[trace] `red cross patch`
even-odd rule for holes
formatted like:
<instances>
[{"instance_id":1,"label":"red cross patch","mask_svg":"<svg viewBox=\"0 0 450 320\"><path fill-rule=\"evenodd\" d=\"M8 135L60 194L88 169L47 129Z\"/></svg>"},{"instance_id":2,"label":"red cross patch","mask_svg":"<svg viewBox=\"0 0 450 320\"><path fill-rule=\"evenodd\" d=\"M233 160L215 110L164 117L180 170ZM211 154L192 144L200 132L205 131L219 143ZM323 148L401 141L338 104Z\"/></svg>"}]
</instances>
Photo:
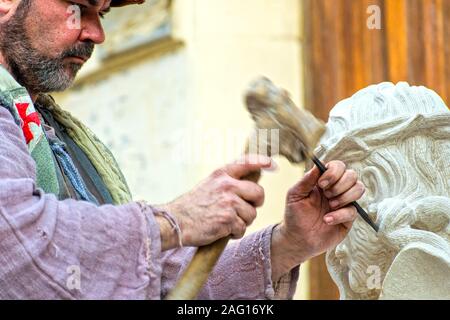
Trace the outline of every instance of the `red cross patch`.
<instances>
[{"instance_id":1,"label":"red cross patch","mask_svg":"<svg viewBox=\"0 0 450 320\"><path fill-rule=\"evenodd\" d=\"M39 117L37 113L38 112L33 112L28 115L26 113L29 106L29 103L16 103L15 105L18 111L19 115L23 122L22 125L23 134L24 134L26 141L27 144L34 139L34 136L29 126L30 123L34 123L39 126L41 125Z\"/></svg>"}]
</instances>

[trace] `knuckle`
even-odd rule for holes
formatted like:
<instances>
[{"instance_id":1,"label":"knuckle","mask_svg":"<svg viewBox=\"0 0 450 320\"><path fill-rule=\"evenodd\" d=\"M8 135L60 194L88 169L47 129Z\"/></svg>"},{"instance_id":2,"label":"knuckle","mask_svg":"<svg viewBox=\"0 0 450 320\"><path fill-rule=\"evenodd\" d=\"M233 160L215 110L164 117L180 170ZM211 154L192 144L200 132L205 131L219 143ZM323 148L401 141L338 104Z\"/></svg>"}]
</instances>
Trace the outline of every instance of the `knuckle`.
<instances>
[{"instance_id":1,"label":"knuckle","mask_svg":"<svg viewBox=\"0 0 450 320\"><path fill-rule=\"evenodd\" d=\"M347 167L345 163L341 161L337 161L337 163L338 167L339 167L344 170L346 170Z\"/></svg>"},{"instance_id":2,"label":"knuckle","mask_svg":"<svg viewBox=\"0 0 450 320\"><path fill-rule=\"evenodd\" d=\"M242 235L238 233L233 233L232 235L232 239L237 240L237 239L241 239L243 237L243 233Z\"/></svg>"},{"instance_id":3,"label":"knuckle","mask_svg":"<svg viewBox=\"0 0 450 320\"><path fill-rule=\"evenodd\" d=\"M226 210L227 211L223 211L221 215L219 217L219 223L222 225L228 225L228 226L232 224L234 220L235 215L230 211Z\"/></svg>"},{"instance_id":4,"label":"knuckle","mask_svg":"<svg viewBox=\"0 0 450 320\"><path fill-rule=\"evenodd\" d=\"M347 174L350 180L356 182L358 178L358 176L355 170L351 169L349 169L348 171L347 169Z\"/></svg>"},{"instance_id":5,"label":"knuckle","mask_svg":"<svg viewBox=\"0 0 450 320\"><path fill-rule=\"evenodd\" d=\"M333 184L341 178L345 172L345 165L344 163L339 161L335 161L333 164L335 165L330 165L329 168L321 178L321 179L325 180L324 179L328 180Z\"/></svg>"},{"instance_id":6,"label":"knuckle","mask_svg":"<svg viewBox=\"0 0 450 320\"><path fill-rule=\"evenodd\" d=\"M219 237L220 238L231 235L233 234L233 230L231 226L227 226L226 228L222 229L224 231L220 234L221 235L217 234Z\"/></svg>"},{"instance_id":7,"label":"knuckle","mask_svg":"<svg viewBox=\"0 0 450 320\"><path fill-rule=\"evenodd\" d=\"M335 215L335 218L337 222L342 223L352 220L353 220L353 210L351 207L347 207L345 208L344 208L339 212L340 213Z\"/></svg>"},{"instance_id":8,"label":"knuckle","mask_svg":"<svg viewBox=\"0 0 450 320\"><path fill-rule=\"evenodd\" d=\"M246 231L246 224L240 221L238 225L238 234L240 238L243 237Z\"/></svg>"},{"instance_id":9,"label":"knuckle","mask_svg":"<svg viewBox=\"0 0 450 320\"><path fill-rule=\"evenodd\" d=\"M349 206L351 207L348 207L345 213L347 213L344 215L348 218L345 220L348 220L352 221L356 219L357 215L357 211L355 207L353 206Z\"/></svg>"},{"instance_id":10,"label":"knuckle","mask_svg":"<svg viewBox=\"0 0 450 320\"><path fill-rule=\"evenodd\" d=\"M344 171L346 168L346 164L344 162L337 160L332 160L334 161L330 161L329 165L330 169L338 170L338 171L343 169Z\"/></svg>"},{"instance_id":11,"label":"knuckle","mask_svg":"<svg viewBox=\"0 0 450 320\"><path fill-rule=\"evenodd\" d=\"M327 198L336 197L338 195L338 191L336 186L334 186L330 188L324 192L324 193Z\"/></svg>"},{"instance_id":12,"label":"knuckle","mask_svg":"<svg viewBox=\"0 0 450 320\"><path fill-rule=\"evenodd\" d=\"M265 197L265 192L264 188L258 185L257 184L256 194L256 198L258 205L262 205L264 203Z\"/></svg>"},{"instance_id":13,"label":"knuckle","mask_svg":"<svg viewBox=\"0 0 450 320\"><path fill-rule=\"evenodd\" d=\"M234 185L234 181L231 177L227 176L226 176L222 178L219 183L219 190L222 191L229 191L233 189Z\"/></svg>"},{"instance_id":14,"label":"knuckle","mask_svg":"<svg viewBox=\"0 0 450 320\"><path fill-rule=\"evenodd\" d=\"M289 188L287 194L286 198L287 197L288 198L292 195L293 195L297 194L297 190L296 186L293 186Z\"/></svg>"},{"instance_id":15,"label":"knuckle","mask_svg":"<svg viewBox=\"0 0 450 320\"><path fill-rule=\"evenodd\" d=\"M360 181L359 181L355 184L357 185L357 189L361 195L361 196L365 193L366 189L364 184Z\"/></svg>"},{"instance_id":16,"label":"knuckle","mask_svg":"<svg viewBox=\"0 0 450 320\"><path fill-rule=\"evenodd\" d=\"M253 207L252 206L249 210L249 217L248 215L249 224L255 220L257 215L257 212L255 208Z\"/></svg>"},{"instance_id":17,"label":"knuckle","mask_svg":"<svg viewBox=\"0 0 450 320\"><path fill-rule=\"evenodd\" d=\"M228 225L226 229L226 234L228 235L233 234L234 230L232 225Z\"/></svg>"},{"instance_id":18,"label":"knuckle","mask_svg":"<svg viewBox=\"0 0 450 320\"><path fill-rule=\"evenodd\" d=\"M224 229L221 225L215 224L210 228L210 230L209 234L213 236L218 235L222 235L224 233Z\"/></svg>"},{"instance_id":19,"label":"knuckle","mask_svg":"<svg viewBox=\"0 0 450 320\"><path fill-rule=\"evenodd\" d=\"M217 169L212 172L211 177L214 178L218 178L224 176L226 173L224 168L219 168L221 169Z\"/></svg>"},{"instance_id":20,"label":"knuckle","mask_svg":"<svg viewBox=\"0 0 450 320\"><path fill-rule=\"evenodd\" d=\"M222 198L222 199L221 203L223 208L233 208L236 204L236 198L234 197L230 194L225 193Z\"/></svg>"}]
</instances>

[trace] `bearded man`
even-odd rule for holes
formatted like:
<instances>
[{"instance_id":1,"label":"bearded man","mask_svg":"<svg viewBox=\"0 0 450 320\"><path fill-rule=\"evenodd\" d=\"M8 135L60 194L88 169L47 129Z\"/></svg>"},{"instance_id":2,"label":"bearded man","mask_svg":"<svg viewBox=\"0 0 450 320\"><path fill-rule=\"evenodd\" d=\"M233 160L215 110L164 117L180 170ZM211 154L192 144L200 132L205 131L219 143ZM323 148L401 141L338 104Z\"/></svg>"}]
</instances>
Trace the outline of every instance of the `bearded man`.
<instances>
[{"instance_id":1,"label":"bearded man","mask_svg":"<svg viewBox=\"0 0 450 320\"><path fill-rule=\"evenodd\" d=\"M124 178L111 153L82 123L58 107L48 93L67 89L84 63L89 59L95 46L102 43L105 38L100 19L109 9L144 1L84 0L0 0L0 187L0 299L162 299L171 289L198 247L229 235L238 240L228 245L199 296L203 299L268 299L293 297L301 263L337 245L346 235L356 217L356 210L349 204L362 196L365 187L357 179L356 174L339 161L331 161L325 174L321 177L318 168L313 169L288 191L284 221L243 238L246 228L256 218L256 207L263 205L264 191L258 184L239 179L251 172L273 166L273 160L260 156L256 162L247 161L232 163L217 170L190 192L165 205L154 205L133 201ZM71 28L69 5L80 8L80 29Z\"/></svg>"}]
</instances>

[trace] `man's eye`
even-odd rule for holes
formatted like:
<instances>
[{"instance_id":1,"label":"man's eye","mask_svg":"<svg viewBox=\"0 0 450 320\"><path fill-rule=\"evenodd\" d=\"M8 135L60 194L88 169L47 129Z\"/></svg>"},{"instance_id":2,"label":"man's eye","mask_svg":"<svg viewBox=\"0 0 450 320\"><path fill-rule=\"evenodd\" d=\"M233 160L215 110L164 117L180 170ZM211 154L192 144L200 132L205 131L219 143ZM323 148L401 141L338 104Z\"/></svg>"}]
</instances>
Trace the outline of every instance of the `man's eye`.
<instances>
[{"instance_id":1,"label":"man's eye","mask_svg":"<svg viewBox=\"0 0 450 320\"><path fill-rule=\"evenodd\" d=\"M81 12L82 13L89 9L88 6L78 3L77 2L69 1L70 4L75 6L79 7L79 8ZM99 17L102 19L104 19L107 12L99 12Z\"/></svg>"}]
</instances>

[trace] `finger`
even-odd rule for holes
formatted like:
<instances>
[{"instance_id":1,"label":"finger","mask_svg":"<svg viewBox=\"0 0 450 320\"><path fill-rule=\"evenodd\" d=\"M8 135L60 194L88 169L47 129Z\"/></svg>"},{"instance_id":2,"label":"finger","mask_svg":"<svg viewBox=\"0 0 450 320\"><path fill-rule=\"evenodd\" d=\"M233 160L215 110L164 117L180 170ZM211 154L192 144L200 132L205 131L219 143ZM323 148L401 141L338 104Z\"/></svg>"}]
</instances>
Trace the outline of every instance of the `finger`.
<instances>
[{"instance_id":1,"label":"finger","mask_svg":"<svg viewBox=\"0 0 450 320\"><path fill-rule=\"evenodd\" d=\"M358 181L353 187L344 193L337 197L330 199L329 202L330 208L334 209L341 208L345 206L354 201L356 201L362 197L362 196L365 192L365 188L362 182Z\"/></svg>"},{"instance_id":2,"label":"finger","mask_svg":"<svg viewBox=\"0 0 450 320\"><path fill-rule=\"evenodd\" d=\"M232 239L239 239L243 237L246 231L246 223L239 217L237 217L231 228L231 235Z\"/></svg>"},{"instance_id":3,"label":"finger","mask_svg":"<svg viewBox=\"0 0 450 320\"><path fill-rule=\"evenodd\" d=\"M250 204L242 199L238 197L237 198L234 207L239 218L241 218L248 227L255 219L257 214L256 208L254 207Z\"/></svg>"},{"instance_id":4,"label":"finger","mask_svg":"<svg viewBox=\"0 0 450 320\"><path fill-rule=\"evenodd\" d=\"M296 196L303 197L307 197L311 192L314 188L316 186L321 174L319 170L315 165L311 170L307 172L299 182L292 187L289 191L290 194L295 194Z\"/></svg>"},{"instance_id":5,"label":"finger","mask_svg":"<svg viewBox=\"0 0 450 320\"><path fill-rule=\"evenodd\" d=\"M328 199L336 197L344 193L350 189L357 183L358 177L357 173L353 170L346 170L342 177L337 182L324 192L324 194Z\"/></svg>"},{"instance_id":6,"label":"finger","mask_svg":"<svg viewBox=\"0 0 450 320\"><path fill-rule=\"evenodd\" d=\"M265 197L264 189L259 185L255 183L248 181L241 180L237 180L234 190L232 190L236 195L245 200L249 202L256 207L259 207L263 205Z\"/></svg>"},{"instance_id":7,"label":"finger","mask_svg":"<svg viewBox=\"0 0 450 320\"><path fill-rule=\"evenodd\" d=\"M256 155L248 155L233 163L228 165L224 168L225 172L234 178L239 179L253 172L260 170L264 168L268 169L270 168L274 168L278 165L270 158L266 156Z\"/></svg>"},{"instance_id":8,"label":"finger","mask_svg":"<svg viewBox=\"0 0 450 320\"><path fill-rule=\"evenodd\" d=\"M357 211L355 207L351 205L326 214L323 219L326 224L331 225L345 224L347 228L348 227L352 225L351 224L357 217Z\"/></svg>"},{"instance_id":9,"label":"finger","mask_svg":"<svg viewBox=\"0 0 450 320\"><path fill-rule=\"evenodd\" d=\"M342 177L344 173L346 168L345 164L341 161L331 161L326 165L327 169L324 174L320 177L319 182L319 186L324 190L326 190L332 186Z\"/></svg>"}]
</instances>

